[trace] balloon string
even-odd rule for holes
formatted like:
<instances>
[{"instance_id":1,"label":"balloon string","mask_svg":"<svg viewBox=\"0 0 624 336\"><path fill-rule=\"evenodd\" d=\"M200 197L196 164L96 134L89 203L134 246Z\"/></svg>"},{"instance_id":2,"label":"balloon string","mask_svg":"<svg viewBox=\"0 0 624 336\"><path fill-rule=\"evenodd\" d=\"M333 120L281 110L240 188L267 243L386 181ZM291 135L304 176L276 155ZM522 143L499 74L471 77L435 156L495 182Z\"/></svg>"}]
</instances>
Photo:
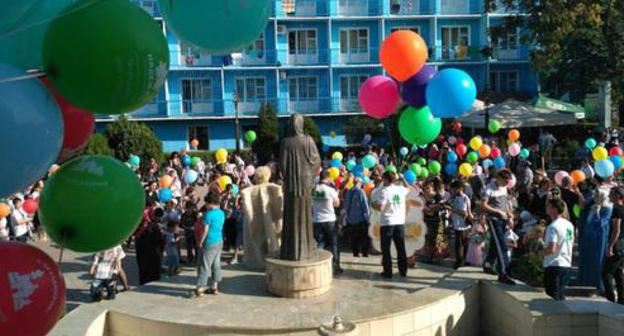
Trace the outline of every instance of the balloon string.
<instances>
[{"instance_id":1,"label":"balloon string","mask_svg":"<svg viewBox=\"0 0 624 336\"><path fill-rule=\"evenodd\" d=\"M64 250L64 246L66 242L66 236L67 238L66 232L63 232L62 235L62 242L59 257L58 263L60 267L60 265L62 261Z\"/></svg>"},{"instance_id":2,"label":"balloon string","mask_svg":"<svg viewBox=\"0 0 624 336\"><path fill-rule=\"evenodd\" d=\"M17 81L24 80L41 77L45 76L47 74L43 71L35 70L36 71L31 71L24 75L11 77L0 79L0 84Z\"/></svg>"},{"instance_id":3,"label":"balloon string","mask_svg":"<svg viewBox=\"0 0 624 336\"><path fill-rule=\"evenodd\" d=\"M12 30L0 33L0 39L5 38L35 27L48 23L56 19L64 17L75 13L79 11L90 7L98 4L107 0L93 0L89 2L73 8L69 10L64 10L57 15L47 18L45 18L39 21L29 24L18 27Z\"/></svg>"}]
</instances>

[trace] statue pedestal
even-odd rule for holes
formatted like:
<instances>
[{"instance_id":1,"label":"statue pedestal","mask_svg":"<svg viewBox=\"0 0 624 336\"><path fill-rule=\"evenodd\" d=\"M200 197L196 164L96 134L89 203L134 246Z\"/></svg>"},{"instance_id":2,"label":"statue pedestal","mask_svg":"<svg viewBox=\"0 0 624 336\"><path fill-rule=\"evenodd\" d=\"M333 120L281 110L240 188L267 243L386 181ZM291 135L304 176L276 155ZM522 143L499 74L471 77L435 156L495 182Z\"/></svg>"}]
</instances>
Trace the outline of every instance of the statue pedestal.
<instances>
[{"instance_id":1,"label":"statue pedestal","mask_svg":"<svg viewBox=\"0 0 624 336\"><path fill-rule=\"evenodd\" d=\"M308 298L318 296L323 294L330 290L333 276L332 267L332 254L324 250L318 250L315 257L304 261L294 261L282 260L275 258L266 258L266 279L268 291L277 296L288 298Z\"/></svg>"}]
</instances>

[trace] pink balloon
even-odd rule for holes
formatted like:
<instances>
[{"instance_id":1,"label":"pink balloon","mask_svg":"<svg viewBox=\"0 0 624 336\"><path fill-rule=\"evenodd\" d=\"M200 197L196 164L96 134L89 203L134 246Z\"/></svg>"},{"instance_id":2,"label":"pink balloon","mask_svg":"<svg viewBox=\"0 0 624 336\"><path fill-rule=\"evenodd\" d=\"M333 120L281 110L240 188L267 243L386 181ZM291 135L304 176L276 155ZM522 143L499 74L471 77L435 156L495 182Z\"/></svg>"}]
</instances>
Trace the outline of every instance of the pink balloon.
<instances>
[{"instance_id":1,"label":"pink balloon","mask_svg":"<svg viewBox=\"0 0 624 336\"><path fill-rule=\"evenodd\" d=\"M554 178L557 185L561 186L564 178L567 177L569 177L569 175L567 172L563 171L559 171L555 174L555 178Z\"/></svg>"},{"instance_id":2,"label":"pink balloon","mask_svg":"<svg viewBox=\"0 0 624 336\"><path fill-rule=\"evenodd\" d=\"M511 174L511 179L508 181L507 188L510 189L514 188L517 182L517 180L514 174Z\"/></svg>"},{"instance_id":3,"label":"pink balloon","mask_svg":"<svg viewBox=\"0 0 624 336\"><path fill-rule=\"evenodd\" d=\"M361 87L359 91L359 101L362 108L371 118L382 119L386 118L395 112L400 103L400 97L397 84L391 79L382 75L377 75L367 79Z\"/></svg>"},{"instance_id":4,"label":"pink balloon","mask_svg":"<svg viewBox=\"0 0 624 336\"><path fill-rule=\"evenodd\" d=\"M455 136L449 136L448 140L449 144L454 145L456 144L457 140Z\"/></svg>"},{"instance_id":5,"label":"pink balloon","mask_svg":"<svg viewBox=\"0 0 624 336\"><path fill-rule=\"evenodd\" d=\"M250 165L248 165L247 167L246 165L245 172L247 176L253 176L255 172L255 170L254 166Z\"/></svg>"},{"instance_id":6,"label":"pink balloon","mask_svg":"<svg viewBox=\"0 0 624 336\"><path fill-rule=\"evenodd\" d=\"M519 144L515 143L508 148L508 150L509 154L514 157L520 154L521 148Z\"/></svg>"}]
</instances>

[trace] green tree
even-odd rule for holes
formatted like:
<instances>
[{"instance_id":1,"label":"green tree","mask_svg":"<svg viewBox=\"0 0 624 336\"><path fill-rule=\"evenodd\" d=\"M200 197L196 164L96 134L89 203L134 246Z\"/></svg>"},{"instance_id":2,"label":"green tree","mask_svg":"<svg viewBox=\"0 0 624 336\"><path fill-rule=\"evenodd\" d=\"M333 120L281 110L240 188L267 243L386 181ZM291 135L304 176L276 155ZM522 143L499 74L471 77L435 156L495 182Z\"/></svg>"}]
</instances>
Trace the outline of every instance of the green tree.
<instances>
[{"instance_id":1,"label":"green tree","mask_svg":"<svg viewBox=\"0 0 624 336\"><path fill-rule=\"evenodd\" d=\"M257 137L256 141L252 144L252 149L257 156L260 165L263 165L275 158L279 147L279 122L273 105L269 103L262 105L260 109L257 130L256 128Z\"/></svg>"},{"instance_id":2,"label":"green tree","mask_svg":"<svg viewBox=\"0 0 624 336\"><path fill-rule=\"evenodd\" d=\"M320 150L322 146L322 140L321 133L316 123L313 118L309 117L305 117L304 120L304 133L312 137Z\"/></svg>"},{"instance_id":3,"label":"green tree","mask_svg":"<svg viewBox=\"0 0 624 336\"><path fill-rule=\"evenodd\" d=\"M624 0L498 0L504 8L528 15L515 14L505 17L503 26L490 28L491 39L495 41L506 33L520 28L522 42L536 47L532 49L530 57L533 68L539 73L543 90L556 96L569 93L572 100L578 102L588 93L596 92L600 81L608 80L612 82L614 103L624 106L624 12ZM497 9L497 0L485 0L485 11L493 11Z\"/></svg>"},{"instance_id":4,"label":"green tree","mask_svg":"<svg viewBox=\"0 0 624 336\"><path fill-rule=\"evenodd\" d=\"M116 158L123 161L127 160L131 154L138 155L141 159L141 167L144 168L148 165L148 159L153 158L159 162L163 159L162 142L156 137L151 128L142 123L128 120L125 116L121 116L114 122L107 127L105 134L109 145L113 151Z\"/></svg>"},{"instance_id":5,"label":"green tree","mask_svg":"<svg viewBox=\"0 0 624 336\"><path fill-rule=\"evenodd\" d=\"M103 134L99 133L95 133L91 135L91 136L83 153L87 155L98 155L113 156L114 154L113 150L108 146L108 140Z\"/></svg>"}]
</instances>

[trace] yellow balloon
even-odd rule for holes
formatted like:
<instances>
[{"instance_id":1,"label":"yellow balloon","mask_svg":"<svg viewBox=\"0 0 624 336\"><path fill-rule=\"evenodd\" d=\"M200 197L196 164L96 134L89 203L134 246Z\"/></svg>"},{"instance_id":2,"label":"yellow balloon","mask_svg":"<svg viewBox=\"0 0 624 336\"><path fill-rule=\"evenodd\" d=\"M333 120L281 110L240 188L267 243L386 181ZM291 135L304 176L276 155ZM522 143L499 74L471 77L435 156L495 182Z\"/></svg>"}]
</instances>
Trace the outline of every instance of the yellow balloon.
<instances>
[{"instance_id":1,"label":"yellow balloon","mask_svg":"<svg viewBox=\"0 0 624 336\"><path fill-rule=\"evenodd\" d=\"M218 164L219 163L226 163L228 158L228 153L226 149L222 148L219 148L215 153L215 158Z\"/></svg>"},{"instance_id":2,"label":"yellow balloon","mask_svg":"<svg viewBox=\"0 0 624 336\"><path fill-rule=\"evenodd\" d=\"M593 158L597 161L604 160L608 158L608 151L603 147L597 147L593 150L592 154Z\"/></svg>"},{"instance_id":3,"label":"yellow balloon","mask_svg":"<svg viewBox=\"0 0 624 336\"><path fill-rule=\"evenodd\" d=\"M343 154L339 152L334 152L332 156L332 159L338 159L342 161L343 157Z\"/></svg>"},{"instance_id":4,"label":"yellow balloon","mask_svg":"<svg viewBox=\"0 0 624 336\"><path fill-rule=\"evenodd\" d=\"M338 168L332 167L327 170L328 171L328 175L329 179L333 181L334 180L340 175L340 170L339 172Z\"/></svg>"},{"instance_id":5,"label":"yellow balloon","mask_svg":"<svg viewBox=\"0 0 624 336\"><path fill-rule=\"evenodd\" d=\"M351 189L354 187L354 183L353 180L349 180L346 186L346 189L350 190Z\"/></svg>"},{"instance_id":6,"label":"yellow balloon","mask_svg":"<svg viewBox=\"0 0 624 336\"><path fill-rule=\"evenodd\" d=\"M479 148L483 145L483 141L481 137L480 136L476 136L471 139L469 144L472 149L475 150L479 150Z\"/></svg>"},{"instance_id":7,"label":"yellow balloon","mask_svg":"<svg viewBox=\"0 0 624 336\"><path fill-rule=\"evenodd\" d=\"M462 163L459 167L459 171L460 175L464 177L468 177L472 175L473 170L472 166L468 163Z\"/></svg>"},{"instance_id":8,"label":"yellow balloon","mask_svg":"<svg viewBox=\"0 0 624 336\"><path fill-rule=\"evenodd\" d=\"M226 190L224 189L228 186L226 185L232 184L232 181L230 177L226 175L219 177L218 182L218 184L221 190Z\"/></svg>"}]
</instances>

